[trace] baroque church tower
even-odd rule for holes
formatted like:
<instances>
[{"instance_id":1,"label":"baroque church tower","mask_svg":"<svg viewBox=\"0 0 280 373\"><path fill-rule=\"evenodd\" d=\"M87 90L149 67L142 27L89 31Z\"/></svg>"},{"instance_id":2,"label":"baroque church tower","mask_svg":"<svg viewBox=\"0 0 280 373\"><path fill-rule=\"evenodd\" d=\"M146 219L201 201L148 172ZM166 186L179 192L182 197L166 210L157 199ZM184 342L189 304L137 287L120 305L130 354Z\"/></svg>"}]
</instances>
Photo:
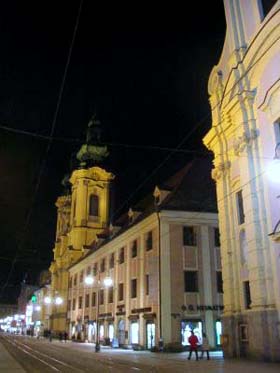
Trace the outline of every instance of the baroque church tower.
<instances>
[{"instance_id":1,"label":"baroque church tower","mask_svg":"<svg viewBox=\"0 0 280 373\"><path fill-rule=\"evenodd\" d=\"M56 201L57 211L57 223L55 247L54 248L54 259L51 264L50 269L52 276L50 294L51 299L55 300L59 296L63 300L62 304L51 303L49 312L50 316L49 327L55 332L66 331L67 310L68 268L89 252L91 246L97 239L97 234L109 226L110 200L111 181L115 178L113 174L100 167L100 164L108 155L107 147L100 144L101 132L100 123L94 114L88 125L86 141L81 147L77 154L77 158L79 162L79 168L73 171L70 178L66 176L62 183L65 188L64 195L60 196Z\"/></svg>"}]
</instances>

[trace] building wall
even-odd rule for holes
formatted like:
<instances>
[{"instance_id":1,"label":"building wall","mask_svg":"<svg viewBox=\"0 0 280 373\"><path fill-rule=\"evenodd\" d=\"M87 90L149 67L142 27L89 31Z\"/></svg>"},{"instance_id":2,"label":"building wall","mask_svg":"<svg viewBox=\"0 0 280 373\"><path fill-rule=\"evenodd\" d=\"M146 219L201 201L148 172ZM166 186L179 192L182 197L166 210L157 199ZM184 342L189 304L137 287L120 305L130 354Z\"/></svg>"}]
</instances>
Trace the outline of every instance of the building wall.
<instances>
[{"instance_id":1,"label":"building wall","mask_svg":"<svg viewBox=\"0 0 280 373\"><path fill-rule=\"evenodd\" d=\"M70 278L72 278L72 286L69 292L69 301L68 318L70 335L84 339L95 340L95 335L88 334L89 324L96 323L97 311L98 307L92 305L92 293L100 291L101 287L105 290L105 298L104 305L99 305L98 320L105 330L104 337L109 337L109 325L114 325L114 336L118 338L121 333L120 344L131 344L131 324L136 322L139 326L138 344L146 346L146 323L150 322L158 325L158 310L159 306L158 293L158 245L157 222L156 217L153 215L134 226L99 249L74 266L70 268ZM108 275L113 281L113 303L108 303L108 290L102 285L98 286L98 280L102 283ZM81 273L94 275L94 267L96 263L99 268L93 286L86 286L84 282L85 275L81 278ZM146 250L146 241L148 232L152 232L153 240L153 246L151 250ZM131 288L131 279L137 279L137 296L132 299ZM118 285L123 282L124 292L124 300L119 300ZM132 259L132 246L135 239L137 243L137 256ZM107 260L105 272L100 273L100 266L103 259ZM119 255L122 248L124 248L124 263L120 263ZM146 296L146 275L149 275L149 294ZM114 253L114 268L109 268L110 258ZM90 295L89 307L84 307L86 295ZM124 328L124 332L118 333L120 321ZM79 296L84 300L79 308ZM74 287L74 279L77 275L77 285ZM154 337L157 341L159 337L157 333ZM76 304L73 310L73 303Z\"/></svg>"},{"instance_id":2,"label":"building wall","mask_svg":"<svg viewBox=\"0 0 280 373\"><path fill-rule=\"evenodd\" d=\"M223 315L224 339L224 351L226 356L246 356L261 359L280 360L279 350L280 332L279 324L280 300L280 265L278 251L277 234L271 234L279 218L279 208L276 197L279 193L279 186L268 177L271 173L275 175L276 170L272 168L275 147L279 141L277 134L277 124L280 112L278 102L279 92L279 79L280 45L279 41L280 23L280 2L276 1L274 6L264 19L260 2L251 0L239 1L224 0L227 25L227 33L223 52L218 65L213 68L209 81L209 91L212 110L212 128L203 141L215 154L213 176L216 181L221 238L223 280L224 278L224 299L225 311ZM241 191L245 218L240 220L240 205L237 193Z\"/></svg>"},{"instance_id":3,"label":"building wall","mask_svg":"<svg viewBox=\"0 0 280 373\"><path fill-rule=\"evenodd\" d=\"M220 270L220 248L214 246L214 230L217 229L217 215L208 213L193 213L165 211L161 212L161 220L162 232L161 237L162 275L162 314L163 336L165 343L182 343L186 346L189 333L183 331L186 327L195 328L195 323L200 322L202 327L201 331L206 332L212 347L216 347L217 343L215 331L217 321L221 320L221 313L223 306L223 298L222 293L218 293L216 282L216 272ZM186 291L185 271L189 271L196 272L198 281L198 287L190 292ZM194 229L196 236L196 242L190 246L184 245L183 236L184 227L189 227Z\"/></svg>"},{"instance_id":4,"label":"building wall","mask_svg":"<svg viewBox=\"0 0 280 373\"><path fill-rule=\"evenodd\" d=\"M95 334L90 331L95 323L98 312L100 325L104 325L104 337L109 337L109 324L114 326L114 336L119 340L120 344L130 345L134 342L132 330L132 324L138 324L139 330L137 342L147 348L151 342L151 334L147 335L147 330L154 327L155 331L152 340L152 345L157 345L161 337L165 345L182 343L182 321L198 320L202 322L203 329L208 335L212 346L216 348L216 338L214 334L215 322L220 319L220 310L213 310L213 306L222 306L222 294L217 294L216 281L216 269L220 269L219 262L219 248L214 246L214 229L217 225L217 214L170 212L162 212L153 214L137 224L132 226L78 263L70 268L71 287L69 291L68 314L69 332L73 337L95 341ZM91 275L97 262L99 271L94 281L102 281L107 275L113 279L114 297L113 303L108 303L108 290L105 290L105 300L104 305L94 306L92 302L92 293L101 288L96 283L91 286L86 286L84 281L86 272ZM197 269L199 281L199 291L189 294L184 291L184 270L193 268ZM198 247L184 247L183 242L183 226L194 226L197 231ZM137 278L137 297L132 299L131 280ZM153 246L151 250L147 250L146 241L148 232L152 232L153 240ZM131 259L131 249L134 239L138 244L138 250L137 257ZM118 283L124 283L124 300L119 302ZM121 247L125 249L125 261L122 265L118 260ZM109 270L108 263L113 252L115 256L115 267ZM105 257L107 265L105 272L100 273L100 264ZM146 275L149 275L149 295L146 295ZM121 319L124 324L124 333L118 331ZM89 307L84 306L87 294L90 298ZM191 304L195 311L188 310ZM79 308L79 297L83 300ZM196 310L196 306L202 306L201 310ZM78 281L74 286L75 275ZM206 310L205 306L212 308ZM161 275L159 279L159 270Z\"/></svg>"}]
</instances>

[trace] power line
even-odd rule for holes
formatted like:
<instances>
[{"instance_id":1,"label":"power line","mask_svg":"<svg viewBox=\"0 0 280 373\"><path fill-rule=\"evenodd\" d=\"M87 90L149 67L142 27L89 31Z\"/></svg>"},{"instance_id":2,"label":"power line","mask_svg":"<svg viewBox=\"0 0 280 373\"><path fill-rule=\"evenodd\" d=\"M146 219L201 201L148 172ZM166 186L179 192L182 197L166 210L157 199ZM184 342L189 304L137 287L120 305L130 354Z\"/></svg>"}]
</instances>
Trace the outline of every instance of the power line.
<instances>
[{"instance_id":1,"label":"power line","mask_svg":"<svg viewBox=\"0 0 280 373\"><path fill-rule=\"evenodd\" d=\"M74 44L76 38L83 2L83 0L81 0L79 6L78 13L76 19L74 30L71 42L63 75L62 80L60 87L58 98L54 115L49 136L50 138L48 142L44 157L41 164L33 196L24 227L21 241L17 245L16 253L12 262L11 267L6 280L4 284L1 289L1 297L5 289L9 283L12 274L14 270L15 264L17 260L25 236L29 227L34 205L39 189L41 182L42 176L46 167L47 160L50 149L52 144L52 140L57 122L57 118L59 111L62 99L67 74L71 58Z\"/></svg>"}]
</instances>

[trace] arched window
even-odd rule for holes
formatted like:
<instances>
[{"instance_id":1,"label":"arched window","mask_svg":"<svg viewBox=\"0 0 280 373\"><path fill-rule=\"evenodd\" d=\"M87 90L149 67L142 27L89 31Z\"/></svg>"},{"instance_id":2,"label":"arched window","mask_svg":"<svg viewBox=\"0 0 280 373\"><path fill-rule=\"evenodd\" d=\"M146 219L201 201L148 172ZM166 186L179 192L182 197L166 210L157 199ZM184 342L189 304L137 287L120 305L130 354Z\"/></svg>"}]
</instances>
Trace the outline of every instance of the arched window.
<instances>
[{"instance_id":1,"label":"arched window","mask_svg":"<svg viewBox=\"0 0 280 373\"><path fill-rule=\"evenodd\" d=\"M97 195L92 194L90 197L89 216L99 216L99 199Z\"/></svg>"}]
</instances>

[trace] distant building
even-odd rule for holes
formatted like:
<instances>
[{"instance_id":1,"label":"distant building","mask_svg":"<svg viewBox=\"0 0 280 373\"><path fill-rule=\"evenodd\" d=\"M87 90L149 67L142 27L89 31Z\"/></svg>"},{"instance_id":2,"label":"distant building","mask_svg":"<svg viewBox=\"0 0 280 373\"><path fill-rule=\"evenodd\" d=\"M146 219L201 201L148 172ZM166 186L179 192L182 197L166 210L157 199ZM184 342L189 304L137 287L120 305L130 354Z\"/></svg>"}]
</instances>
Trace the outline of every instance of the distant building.
<instances>
[{"instance_id":1,"label":"distant building","mask_svg":"<svg viewBox=\"0 0 280 373\"><path fill-rule=\"evenodd\" d=\"M220 60L211 73L208 86L212 111L212 127L204 139L206 146L214 152L215 157L212 175L216 182L221 239L222 265L224 285L223 346L226 357L242 356L265 360L280 361L280 262L279 257L280 229L279 197L280 187L279 181L280 112L279 100L280 96L280 1L232 0L224 0L227 28L223 51Z\"/></svg>"},{"instance_id":2,"label":"distant building","mask_svg":"<svg viewBox=\"0 0 280 373\"><path fill-rule=\"evenodd\" d=\"M21 284L21 288L20 293L18 299L18 313L21 314L25 314L26 310L26 307L33 293L38 287L36 286L31 285L27 284L23 281Z\"/></svg>"},{"instance_id":3,"label":"distant building","mask_svg":"<svg viewBox=\"0 0 280 373\"><path fill-rule=\"evenodd\" d=\"M14 304L0 304L0 319L2 319L8 316L10 316L14 315L18 313L18 305Z\"/></svg>"}]
</instances>

